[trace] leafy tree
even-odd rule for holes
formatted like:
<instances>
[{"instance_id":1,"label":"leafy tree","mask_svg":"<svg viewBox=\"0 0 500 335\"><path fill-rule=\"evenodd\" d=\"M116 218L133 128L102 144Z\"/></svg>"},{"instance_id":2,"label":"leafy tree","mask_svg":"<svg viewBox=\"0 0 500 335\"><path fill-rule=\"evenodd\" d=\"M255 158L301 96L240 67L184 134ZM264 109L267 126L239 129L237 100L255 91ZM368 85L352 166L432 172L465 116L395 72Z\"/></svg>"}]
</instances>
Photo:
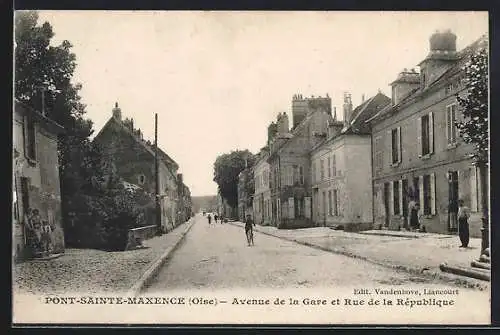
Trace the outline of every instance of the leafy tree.
<instances>
[{"instance_id":1,"label":"leafy tree","mask_svg":"<svg viewBox=\"0 0 500 335\"><path fill-rule=\"evenodd\" d=\"M478 52L472 55L470 61L466 63L464 68L466 81L466 88L467 92L464 97L457 96L457 100L463 111L464 120L456 123L461 136L466 143L470 143L474 145L473 157L478 161L488 161L488 147L489 141L488 126L489 122L488 113L488 54L486 48L480 48Z\"/></svg>"},{"instance_id":2,"label":"leafy tree","mask_svg":"<svg viewBox=\"0 0 500 335\"><path fill-rule=\"evenodd\" d=\"M221 195L232 208L236 208L238 203L238 196L237 192L238 178L239 173L244 170L246 166L251 167L255 164L255 157L249 150L237 150L229 153L218 156L214 164L214 176L213 180L218 184L218 188Z\"/></svg>"},{"instance_id":3,"label":"leafy tree","mask_svg":"<svg viewBox=\"0 0 500 335\"><path fill-rule=\"evenodd\" d=\"M488 247L488 209L487 172L489 136L488 127L489 122L488 111L489 107L488 100L488 52L486 48L482 47L476 53L472 54L470 59L466 64L463 69L465 73L466 85L466 93L463 97L457 96L457 100L462 109L464 118L463 121L457 122L457 127L461 136L465 142L474 145L474 150L472 156L479 171L479 175L481 188L481 200L483 228L483 236L482 251Z\"/></svg>"},{"instance_id":4,"label":"leafy tree","mask_svg":"<svg viewBox=\"0 0 500 335\"><path fill-rule=\"evenodd\" d=\"M15 16L15 97L21 101L40 111L44 111L48 117L65 127L65 134L59 137L58 144L63 218L66 243L87 247L102 247L98 240L110 242L115 239L118 244L110 248L120 249L127 229L135 224L141 209L137 198L118 188L120 177L103 171L103 157L101 149L88 138L93 132L91 120L85 118L86 106L82 102L79 93L82 85L72 83L73 75L77 64L75 54L71 52L72 44L66 40L56 46L50 44L54 34L52 27L48 22L38 25L38 13L34 11L19 11ZM105 173L109 179L105 184Z\"/></svg>"}]
</instances>

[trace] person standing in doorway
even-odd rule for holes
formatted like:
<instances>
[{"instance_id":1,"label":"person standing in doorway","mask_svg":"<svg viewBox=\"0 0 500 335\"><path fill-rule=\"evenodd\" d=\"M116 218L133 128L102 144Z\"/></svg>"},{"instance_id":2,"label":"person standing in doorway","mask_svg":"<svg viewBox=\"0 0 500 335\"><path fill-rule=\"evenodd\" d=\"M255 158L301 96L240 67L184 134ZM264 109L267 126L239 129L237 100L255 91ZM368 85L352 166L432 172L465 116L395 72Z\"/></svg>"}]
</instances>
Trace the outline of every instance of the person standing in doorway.
<instances>
[{"instance_id":1,"label":"person standing in doorway","mask_svg":"<svg viewBox=\"0 0 500 335\"><path fill-rule=\"evenodd\" d=\"M469 208L464 205L464 202L461 198L458 202L459 206L458 211L458 228L459 236L461 243L461 248L467 248L469 243L469 225L468 220L470 216L470 213Z\"/></svg>"},{"instance_id":2,"label":"person standing in doorway","mask_svg":"<svg viewBox=\"0 0 500 335\"><path fill-rule=\"evenodd\" d=\"M211 220L212 218L210 214L210 212L207 217L209 226L211 224Z\"/></svg>"},{"instance_id":3,"label":"person standing in doorway","mask_svg":"<svg viewBox=\"0 0 500 335\"><path fill-rule=\"evenodd\" d=\"M419 203L416 202L411 208L410 213L410 226L411 230L418 230L420 227L420 218L421 214L420 210Z\"/></svg>"}]
</instances>

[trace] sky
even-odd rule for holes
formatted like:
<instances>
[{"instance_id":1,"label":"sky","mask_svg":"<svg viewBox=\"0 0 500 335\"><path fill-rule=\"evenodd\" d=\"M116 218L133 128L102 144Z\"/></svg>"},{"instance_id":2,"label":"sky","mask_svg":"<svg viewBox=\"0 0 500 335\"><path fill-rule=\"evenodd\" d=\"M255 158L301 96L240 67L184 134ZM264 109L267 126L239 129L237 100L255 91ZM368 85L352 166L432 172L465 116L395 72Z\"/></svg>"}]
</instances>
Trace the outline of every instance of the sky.
<instances>
[{"instance_id":1,"label":"sky","mask_svg":"<svg viewBox=\"0 0 500 335\"><path fill-rule=\"evenodd\" d=\"M260 12L162 11L40 11L39 23L49 21L55 33L53 45L69 39L78 62L73 80L83 85L80 95L87 106L87 117L93 121L96 135L111 116L114 103L118 101L123 117L133 118L135 127L143 131L145 139L154 140L154 114L158 113L158 143L179 165L186 184L194 196L217 194L217 186L213 181L213 165L217 156L238 149L248 149L256 154L267 142L267 127L281 111L291 115L291 101L294 94L322 96L329 94L338 117L342 117L342 97L344 92L351 93L354 106L361 103L363 94L367 99L380 91L390 96L390 84L404 68L413 69L429 53L429 36L438 29L451 29L457 36L457 50L462 49L488 31L488 12Z\"/></svg>"}]
</instances>

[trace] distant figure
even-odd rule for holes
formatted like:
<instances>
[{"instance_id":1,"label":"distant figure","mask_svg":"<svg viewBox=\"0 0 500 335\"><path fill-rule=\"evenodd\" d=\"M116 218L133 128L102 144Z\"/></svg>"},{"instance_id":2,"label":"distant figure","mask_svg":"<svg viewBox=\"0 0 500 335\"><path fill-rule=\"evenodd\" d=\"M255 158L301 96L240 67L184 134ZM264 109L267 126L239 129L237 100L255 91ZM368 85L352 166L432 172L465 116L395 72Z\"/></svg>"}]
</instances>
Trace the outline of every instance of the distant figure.
<instances>
[{"instance_id":1,"label":"distant figure","mask_svg":"<svg viewBox=\"0 0 500 335\"><path fill-rule=\"evenodd\" d=\"M461 243L461 248L467 248L469 243L469 225L468 220L470 216L469 208L464 205L464 202L461 198L458 202L459 206L458 211L458 226L459 236Z\"/></svg>"},{"instance_id":2,"label":"distant figure","mask_svg":"<svg viewBox=\"0 0 500 335\"><path fill-rule=\"evenodd\" d=\"M247 214L245 222L245 232L247 239L248 246L253 245L254 245L253 232L253 226L255 226L255 224L253 220L252 219L250 214Z\"/></svg>"},{"instance_id":3,"label":"distant figure","mask_svg":"<svg viewBox=\"0 0 500 335\"><path fill-rule=\"evenodd\" d=\"M206 214L206 211L203 211L203 216L207 215Z\"/></svg>"},{"instance_id":4,"label":"distant figure","mask_svg":"<svg viewBox=\"0 0 500 335\"><path fill-rule=\"evenodd\" d=\"M211 224L211 220L212 218L210 214L209 213L207 217L209 225Z\"/></svg>"},{"instance_id":5,"label":"distant figure","mask_svg":"<svg viewBox=\"0 0 500 335\"><path fill-rule=\"evenodd\" d=\"M218 218L217 214L214 214L214 220L216 224L218 219Z\"/></svg>"},{"instance_id":6,"label":"distant figure","mask_svg":"<svg viewBox=\"0 0 500 335\"><path fill-rule=\"evenodd\" d=\"M224 219L223 215L219 215L219 219L221 224L223 224Z\"/></svg>"},{"instance_id":7,"label":"distant figure","mask_svg":"<svg viewBox=\"0 0 500 335\"><path fill-rule=\"evenodd\" d=\"M419 203L415 203L411 209L410 214L410 228L413 230L418 230L420 226L420 218L421 214L420 210Z\"/></svg>"}]
</instances>

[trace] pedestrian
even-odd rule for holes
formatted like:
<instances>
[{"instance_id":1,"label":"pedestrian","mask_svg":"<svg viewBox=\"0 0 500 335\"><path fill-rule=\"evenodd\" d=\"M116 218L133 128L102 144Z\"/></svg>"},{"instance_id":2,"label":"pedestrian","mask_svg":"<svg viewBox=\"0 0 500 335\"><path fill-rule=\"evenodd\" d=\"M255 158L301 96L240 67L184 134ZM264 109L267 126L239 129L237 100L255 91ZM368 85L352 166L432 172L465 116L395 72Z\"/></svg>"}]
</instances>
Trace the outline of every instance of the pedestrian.
<instances>
[{"instance_id":1,"label":"pedestrian","mask_svg":"<svg viewBox=\"0 0 500 335\"><path fill-rule=\"evenodd\" d=\"M216 224L217 222L218 217L216 213L214 215L214 220Z\"/></svg>"},{"instance_id":2,"label":"pedestrian","mask_svg":"<svg viewBox=\"0 0 500 335\"><path fill-rule=\"evenodd\" d=\"M33 230L34 239L34 243L33 248L35 252L36 253L40 252L42 248L42 220L38 209L33 209L32 212L30 225Z\"/></svg>"},{"instance_id":3,"label":"pedestrian","mask_svg":"<svg viewBox=\"0 0 500 335\"><path fill-rule=\"evenodd\" d=\"M245 232L247 239L248 246L253 245L254 245L253 230L253 226L255 226L255 224L250 214L247 214L245 222Z\"/></svg>"},{"instance_id":4,"label":"pedestrian","mask_svg":"<svg viewBox=\"0 0 500 335\"><path fill-rule=\"evenodd\" d=\"M221 224L223 224L224 217L222 216L224 215L219 215L219 219Z\"/></svg>"},{"instance_id":5,"label":"pedestrian","mask_svg":"<svg viewBox=\"0 0 500 335\"><path fill-rule=\"evenodd\" d=\"M41 239L42 251L48 254L53 251L52 250L52 238L51 234L53 230L52 228L46 220L42 221L41 230Z\"/></svg>"},{"instance_id":6,"label":"pedestrian","mask_svg":"<svg viewBox=\"0 0 500 335\"><path fill-rule=\"evenodd\" d=\"M212 218L210 214L210 212L207 217L209 226L211 224L211 220Z\"/></svg>"},{"instance_id":7,"label":"pedestrian","mask_svg":"<svg viewBox=\"0 0 500 335\"><path fill-rule=\"evenodd\" d=\"M413 230L418 230L420 226L421 211L420 210L419 204L420 203L416 202L415 203L412 207L410 213L410 228Z\"/></svg>"},{"instance_id":8,"label":"pedestrian","mask_svg":"<svg viewBox=\"0 0 500 335\"><path fill-rule=\"evenodd\" d=\"M469 208L464 205L464 202L461 198L458 202L459 206L458 211L458 228L459 236L461 243L461 244L460 248L467 248L469 243L469 225L468 220L470 216L470 213Z\"/></svg>"}]
</instances>

